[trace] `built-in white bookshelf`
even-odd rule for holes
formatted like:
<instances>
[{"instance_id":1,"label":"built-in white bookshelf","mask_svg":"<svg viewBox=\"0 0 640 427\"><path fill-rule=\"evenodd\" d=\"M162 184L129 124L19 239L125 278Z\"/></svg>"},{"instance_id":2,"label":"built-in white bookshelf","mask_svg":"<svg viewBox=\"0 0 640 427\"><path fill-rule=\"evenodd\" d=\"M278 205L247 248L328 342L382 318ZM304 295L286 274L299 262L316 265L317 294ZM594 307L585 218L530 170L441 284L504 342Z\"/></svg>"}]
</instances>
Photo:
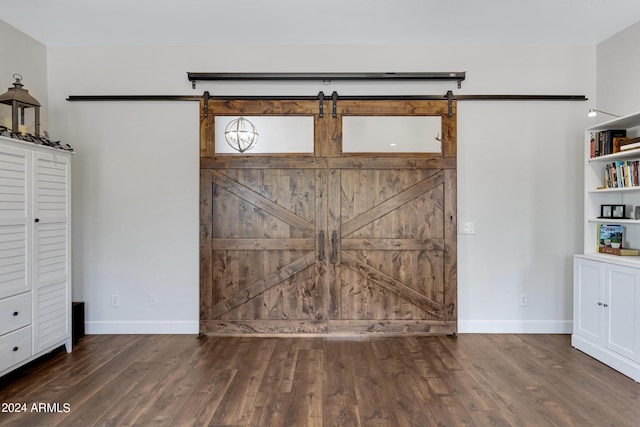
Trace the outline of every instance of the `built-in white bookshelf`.
<instances>
[{"instance_id":1,"label":"built-in white bookshelf","mask_svg":"<svg viewBox=\"0 0 640 427\"><path fill-rule=\"evenodd\" d=\"M640 158L640 148L615 152L614 144L609 145L606 151L612 153L595 157L591 145L592 135L597 135L602 131L625 130L627 138L640 137L640 112L598 124L585 130L584 229L584 252L574 256L573 323L572 346L588 354L640 383L640 256L621 256L605 254L598 251L599 243L598 225L621 225L625 228L622 247L640 249L640 214L636 220L635 207L640 205L640 173L638 169ZM602 205L625 205L625 217L603 218ZM608 132L607 138L613 143L613 132ZM627 180L619 180L620 175Z\"/></svg>"},{"instance_id":2,"label":"built-in white bookshelf","mask_svg":"<svg viewBox=\"0 0 640 427\"><path fill-rule=\"evenodd\" d=\"M635 207L640 205L640 185L614 188L605 188L605 170L613 164L622 164L640 161L640 148L592 157L591 141L593 137L597 138L598 132L610 130L625 130L627 138L640 137L640 112L634 114L607 121L585 129L584 145L585 149L584 196L584 254L588 255L594 259L607 260L617 263L640 266L640 257L620 257L613 255L598 253L598 224L619 224L624 226L625 236L623 247L640 249L640 216L637 220L634 215ZM625 218L601 218L601 205L625 205Z\"/></svg>"}]
</instances>

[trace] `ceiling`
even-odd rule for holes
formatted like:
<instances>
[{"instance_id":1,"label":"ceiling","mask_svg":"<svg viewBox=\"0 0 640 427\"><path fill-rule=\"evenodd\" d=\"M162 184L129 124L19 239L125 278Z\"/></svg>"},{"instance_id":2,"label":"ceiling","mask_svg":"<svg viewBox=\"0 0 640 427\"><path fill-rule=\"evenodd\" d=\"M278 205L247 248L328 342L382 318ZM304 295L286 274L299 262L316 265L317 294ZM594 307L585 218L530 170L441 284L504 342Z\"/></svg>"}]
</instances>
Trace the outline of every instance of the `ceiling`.
<instances>
[{"instance_id":1,"label":"ceiling","mask_svg":"<svg viewBox=\"0 0 640 427\"><path fill-rule=\"evenodd\" d=\"M640 20L640 0L320 0L316 1L304 0L0 0L0 19L48 46L207 45L306 45L311 44L378 45L595 45Z\"/></svg>"}]
</instances>

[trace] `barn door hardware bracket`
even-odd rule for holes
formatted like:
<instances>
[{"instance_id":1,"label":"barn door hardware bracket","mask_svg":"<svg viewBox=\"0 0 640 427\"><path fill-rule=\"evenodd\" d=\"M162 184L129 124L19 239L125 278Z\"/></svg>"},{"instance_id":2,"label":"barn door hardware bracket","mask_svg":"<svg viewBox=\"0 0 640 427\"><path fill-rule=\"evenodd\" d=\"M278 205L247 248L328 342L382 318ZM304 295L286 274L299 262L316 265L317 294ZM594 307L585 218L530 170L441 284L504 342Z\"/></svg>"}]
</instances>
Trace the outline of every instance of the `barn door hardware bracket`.
<instances>
[{"instance_id":1,"label":"barn door hardware bracket","mask_svg":"<svg viewBox=\"0 0 640 427\"><path fill-rule=\"evenodd\" d=\"M446 95L448 103L448 116L450 119L453 115L453 92L449 90Z\"/></svg>"},{"instance_id":2,"label":"barn door hardware bracket","mask_svg":"<svg viewBox=\"0 0 640 427\"><path fill-rule=\"evenodd\" d=\"M324 94L321 90L318 95L319 105L319 118L323 118L324 116Z\"/></svg>"},{"instance_id":3,"label":"barn door hardware bracket","mask_svg":"<svg viewBox=\"0 0 640 427\"><path fill-rule=\"evenodd\" d=\"M209 98L210 96L208 91L205 91L203 95L203 114L206 119L208 116L208 104Z\"/></svg>"},{"instance_id":4,"label":"barn door hardware bracket","mask_svg":"<svg viewBox=\"0 0 640 427\"><path fill-rule=\"evenodd\" d=\"M337 117L337 108L338 94L335 90L332 94L332 117L335 118Z\"/></svg>"}]
</instances>

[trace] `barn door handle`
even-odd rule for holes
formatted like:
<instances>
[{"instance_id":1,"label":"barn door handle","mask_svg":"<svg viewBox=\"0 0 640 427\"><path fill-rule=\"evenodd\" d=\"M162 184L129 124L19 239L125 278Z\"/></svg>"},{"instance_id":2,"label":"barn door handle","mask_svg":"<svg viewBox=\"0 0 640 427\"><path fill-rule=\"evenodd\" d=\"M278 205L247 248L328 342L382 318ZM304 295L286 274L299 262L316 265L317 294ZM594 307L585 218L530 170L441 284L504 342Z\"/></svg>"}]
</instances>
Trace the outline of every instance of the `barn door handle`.
<instances>
[{"instance_id":1,"label":"barn door handle","mask_svg":"<svg viewBox=\"0 0 640 427\"><path fill-rule=\"evenodd\" d=\"M324 259L324 232L322 229L319 233L319 258L318 256L319 261L323 261Z\"/></svg>"},{"instance_id":2,"label":"barn door handle","mask_svg":"<svg viewBox=\"0 0 640 427\"><path fill-rule=\"evenodd\" d=\"M337 233L335 230L332 232L332 236L331 240L332 244L332 249L331 260L334 264L335 263L337 259Z\"/></svg>"}]
</instances>

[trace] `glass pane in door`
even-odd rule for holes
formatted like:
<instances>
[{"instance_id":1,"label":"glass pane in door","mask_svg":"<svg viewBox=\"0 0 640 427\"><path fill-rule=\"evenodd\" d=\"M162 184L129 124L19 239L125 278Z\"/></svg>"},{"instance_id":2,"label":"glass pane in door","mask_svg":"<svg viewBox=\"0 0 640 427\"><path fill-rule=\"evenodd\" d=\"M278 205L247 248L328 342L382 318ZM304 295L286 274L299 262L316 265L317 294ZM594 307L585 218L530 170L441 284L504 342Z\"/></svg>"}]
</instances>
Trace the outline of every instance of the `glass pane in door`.
<instances>
[{"instance_id":1,"label":"glass pane in door","mask_svg":"<svg viewBox=\"0 0 640 427\"><path fill-rule=\"evenodd\" d=\"M258 135L255 146L242 153L246 155L257 154L282 154L291 153L314 154L314 116L246 116L242 118L249 121L254 127ZM239 154L227 142L225 135L225 130L230 122L240 117L238 116L215 116L215 154Z\"/></svg>"},{"instance_id":2,"label":"glass pane in door","mask_svg":"<svg viewBox=\"0 0 640 427\"><path fill-rule=\"evenodd\" d=\"M441 153L441 145L442 125L440 116L343 116L343 136L342 149L344 153Z\"/></svg>"}]
</instances>

